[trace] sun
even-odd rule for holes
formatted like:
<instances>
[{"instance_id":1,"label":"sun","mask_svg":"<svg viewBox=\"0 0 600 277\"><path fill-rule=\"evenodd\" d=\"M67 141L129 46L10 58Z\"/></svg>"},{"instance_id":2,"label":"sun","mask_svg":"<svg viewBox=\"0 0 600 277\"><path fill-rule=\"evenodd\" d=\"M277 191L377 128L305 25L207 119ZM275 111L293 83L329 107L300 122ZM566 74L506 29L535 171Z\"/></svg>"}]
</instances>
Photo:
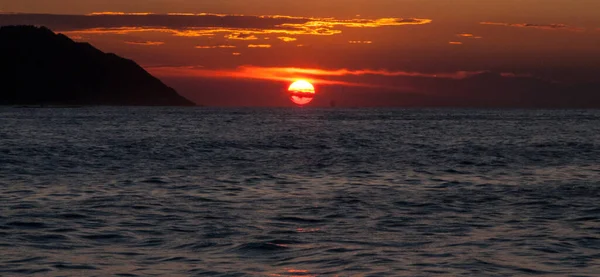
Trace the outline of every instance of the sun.
<instances>
[{"instance_id":1,"label":"sun","mask_svg":"<svg viewBox=\"0 0 600 277\"><path fill-rule=\"evenodd\" d=\"M311 103L314 98L316 92L314 86L306 80L298 80L290 85L288 89L290 96L291 101L298 105L305 105Z\"/></svg>"}]
</instances>

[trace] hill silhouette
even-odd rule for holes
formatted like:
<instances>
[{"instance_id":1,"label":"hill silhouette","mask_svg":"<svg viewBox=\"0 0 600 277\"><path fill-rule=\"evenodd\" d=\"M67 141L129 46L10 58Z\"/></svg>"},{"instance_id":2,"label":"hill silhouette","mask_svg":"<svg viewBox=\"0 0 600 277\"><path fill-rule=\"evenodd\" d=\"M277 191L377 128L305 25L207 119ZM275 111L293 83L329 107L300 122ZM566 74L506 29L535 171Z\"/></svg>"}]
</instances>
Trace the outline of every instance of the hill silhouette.
<instances>
[{"instance_id":1,"label":"hill silhouette","mask_svg":"<svg viewBox=\"0 0 600 277\"><path fill-rule=\"evenodd\" d=\"M121 105L144 106L194 106L195 104L181 96L173 89L167 86L147 72L133 61L122 58L114 54L103 52L86 43L78 43L61 34L56 34L45 27L23 26L2 26L0 32L0 105Z\"/></svg>"}]
</instances>

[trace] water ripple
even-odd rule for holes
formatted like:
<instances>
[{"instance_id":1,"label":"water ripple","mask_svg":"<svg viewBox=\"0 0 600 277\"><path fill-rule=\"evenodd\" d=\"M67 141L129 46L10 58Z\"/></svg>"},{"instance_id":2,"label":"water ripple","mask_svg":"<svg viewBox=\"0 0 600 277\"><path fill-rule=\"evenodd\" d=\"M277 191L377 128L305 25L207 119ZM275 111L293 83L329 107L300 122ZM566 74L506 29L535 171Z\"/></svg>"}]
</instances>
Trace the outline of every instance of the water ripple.
<instances>
[{"instance_id":1,"label":"water ripple","mask_svg":"<svg viewBox=\"0 0 600 277\"><path fill-rule=\"evenodd\" d=\"M13 276L453 276L597 276L600 271L600 181L600 113L596 111L441 110L231 109L123 108L99 107L76 109L17 109L0 107L0 225L0 276Z\"/></svg>"}]
</instances>

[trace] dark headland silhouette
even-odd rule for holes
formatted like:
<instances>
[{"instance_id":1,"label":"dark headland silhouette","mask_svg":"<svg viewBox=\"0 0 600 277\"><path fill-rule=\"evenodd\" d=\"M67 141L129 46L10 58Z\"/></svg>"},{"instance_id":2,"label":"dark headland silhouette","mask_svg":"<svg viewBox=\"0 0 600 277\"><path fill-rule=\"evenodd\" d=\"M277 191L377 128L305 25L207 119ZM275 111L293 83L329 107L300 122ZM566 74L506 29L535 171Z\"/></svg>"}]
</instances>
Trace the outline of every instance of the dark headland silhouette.
<instances>
[{"instance_id":1,"label":"dark headland silhouette","mask_svg":"<svg viewBox=\"0 0 600 277\"><path fill-rule=\"evenodd\" d=\"M173 89L167 86L147 72L133 61L109 53L105 53L86 43L78 43L61 34L56 34L45 27L23 26L2 26L0 32L0 105L75 105L160 106L194 106L195 104L181 96Z\"/></svg>"}]
</instances>

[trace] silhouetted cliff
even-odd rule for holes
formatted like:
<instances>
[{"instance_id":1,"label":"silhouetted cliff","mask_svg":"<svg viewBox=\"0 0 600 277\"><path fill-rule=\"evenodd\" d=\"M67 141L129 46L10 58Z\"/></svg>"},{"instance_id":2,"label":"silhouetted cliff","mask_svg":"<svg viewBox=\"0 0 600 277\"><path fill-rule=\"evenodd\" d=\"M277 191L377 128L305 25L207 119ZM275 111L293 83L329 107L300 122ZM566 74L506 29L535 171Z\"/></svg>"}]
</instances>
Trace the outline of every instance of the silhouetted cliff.
<instances>
[{"instance_id":1,"label":"silhouetted cliff","mask_svg":"<svg viewBox=\"0 0 600 277\"><path fill-rule=\"evenodd\" d=\"M5 26L0 28L0 105L34 105L41 104L64 105L110 105L163 106L194 106L192 102L182 97L174 90L155 78L134 62L109 53L104 53L87 43L78 43L61 34L56 34L44 27L22 26Z\"/></svg>"}]
</instances>

